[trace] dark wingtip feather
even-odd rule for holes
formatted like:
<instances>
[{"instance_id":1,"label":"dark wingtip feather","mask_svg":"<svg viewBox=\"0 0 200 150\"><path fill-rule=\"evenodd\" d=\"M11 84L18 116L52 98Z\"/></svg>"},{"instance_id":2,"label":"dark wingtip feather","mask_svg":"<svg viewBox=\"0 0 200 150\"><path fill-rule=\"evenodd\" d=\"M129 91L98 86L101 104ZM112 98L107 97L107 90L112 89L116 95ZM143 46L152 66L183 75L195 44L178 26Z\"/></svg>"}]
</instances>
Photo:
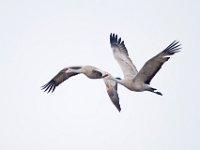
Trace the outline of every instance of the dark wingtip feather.
<instances>
[{"instance_id":1,"label":"dark wingtip feather","mask_svg":"<svg viewBox=\"0 0 200 150\"><path fill-rule=\"evenodd\" d=\"M114 33L111 33L110 36L110 41L111 47L117 47L126 49L124 42L124 40L123 42L120 36L118 39L118 35Z\"/></svg>"},{"instance_id":2,"label":"dark wingtip feather","mask_svg":"<svg viewBox=\"0 0 200 150\"><path fill-rule=\"evenodd\" d=\"M118 43L121 43L121 36L118 40Z\"/></svg>"},{"instance_id":3,"label":"dark wingtip feather","mask_svg":"<svg viewBox=\"0 0 200 150\"><path fill-rule=\"evenodd\" d=\"M118 111L121 112L121 108L119 104Z\"/></svg>"},{"instance_id":4,"label":"dark wingtip feather","mask_svg":"<svg viewBox=\"0 0 200 150\"><path fill-rule=\"evenodd\" d=\"M119 103L114 103L115 106L119 112L121 111L121 107Z\"/></svg>"},{"instance_id":5,"label":"dark wingtip feather","mask_svg":"<svg viewBox=\"0 0 200 150\"><path fill-rule=\"evenodd\" d=\"M49 88L48 93L51 92L52 89L54 85L52 84L50 84Z\"/></svg>"},{"instance_id":6,"label":"dark wingtip feather","mask_svg":"<svg viewBox=\"0 0 200 150\"><path fill-rule=\"evenodd\" d=\"M178 52L180 52L181 46L180 48L181 44L179 44L179 41L175 41L177 40L174 41L166 48L165 49L163 52L167 53L168 55L172 55Z\"/></svg>"},{"instance_id":7,"label":"dark wingtip feather","mask_svg":"<svg viewBox=\"0 0 200 150\"><path fill-rule=\"evenodd\" d=\"M43 90L45 92L49 93L50 92L54 92L54 91L56 87L56 85L52 82L54 81L51 81L46 84L42 86L41 85L41 90Z\"/></svg>"}]
</instances>

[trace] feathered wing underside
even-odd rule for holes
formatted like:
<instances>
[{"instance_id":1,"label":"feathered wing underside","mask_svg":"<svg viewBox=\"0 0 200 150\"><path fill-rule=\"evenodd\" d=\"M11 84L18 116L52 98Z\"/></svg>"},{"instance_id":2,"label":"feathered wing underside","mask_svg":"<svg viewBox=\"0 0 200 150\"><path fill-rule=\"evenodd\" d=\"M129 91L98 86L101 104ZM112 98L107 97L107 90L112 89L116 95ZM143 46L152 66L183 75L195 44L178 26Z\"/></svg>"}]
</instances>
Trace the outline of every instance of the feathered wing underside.
<instances>
[{"instance_id":1,"label":"feathered wing underside","mask_svg":"<svg viewBox=\"0 0 200 150\"><path fill-rule=\"evenodd\" d=\"M152 79L161 68L164 63L170 58L170 55L172 55L176 53L181 49L178 41L173 41L170 45L161 52L146 62L135 78L135 79L139 79L142 83L143 82L147 84L151 84L150 83Z\"/></svg>"},{"instance_id":2,"label":"feathered wing underside","mask_svg":"<svg viewBox=\"0 0 200 150\"><path fill-rule=\"evenodd\" d=\"M120 113L121 109L119 102L119 97L117 91L117 83L114 81L104 78L104 82L106 86L107 92L112 102L118 110Z\"/></svg>"},{"instance_id":3,"label":"feathered wing underside","mask_svg":"<svg viewBox=\"0 0 200 150\"><path fill-rule=\"evenodd\" d=\"M47 92L47 93L52 92L54 92L55 88L60 84L69 78L78 74L79 73L73 72L68 72L68 69L66 68L62 70L57 74L57 75L46 84L41 87L44 92L48 91Z\"/></svg>"},{"instance_id":4,"label":"feathered wing underside","mask_svg":"<svg viewBox=\"0 0 200 150\"><path fill-rule=\"evenodd\" d=\"M135 77L135 76L138 72L135 66L131 60L129 56L128 52L124 43L124 41L121 41L121 38L118 38L118 36L114 34L111 33L110 35L110 39L111 49L112 47L114 57L117 61L120 66L121 70L123 71L124 77L125 78L131 78Z\"/></svg>"}]
</instances>

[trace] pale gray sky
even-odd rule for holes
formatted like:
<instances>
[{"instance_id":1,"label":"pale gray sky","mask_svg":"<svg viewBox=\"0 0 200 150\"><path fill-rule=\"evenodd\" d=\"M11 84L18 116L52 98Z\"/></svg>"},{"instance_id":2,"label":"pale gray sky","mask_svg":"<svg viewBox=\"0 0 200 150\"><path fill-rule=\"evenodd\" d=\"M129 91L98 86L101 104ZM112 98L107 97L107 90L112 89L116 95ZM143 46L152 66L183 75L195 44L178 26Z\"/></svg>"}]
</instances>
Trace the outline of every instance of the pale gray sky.
<instances>
[{"instance_id":1,"label":"pale gray sky","mask_svg":"<svg viewBox=\"0 0 200 150\"><path fill-rule=\"evenodd\" d=\"M0 80L1 85L0 108L0 150L67 150L108 150L112 149L119 150L200 150L200 110L199 81L200 71L199 67L200 33L200 2L196 0L168 0L164 1L154 0L148 1L142 0L138 1L128 0L121 1L115 0L93 0L78 1L61 0L51 1L45 0L23 1L5 0L0 2L0 65L1 69ZM112 104L105 90L105 86L102 80L90 80L82 75L74 77L60 85L53 94L47 94L40 91L40 86L49 81L58 71L67 66L90 64L108 71L115 76L122 76L122 72L113 57L109 42L109 36L111 32L117 33L124 40L130 56L138 69L150 58L162 50L174 40L179 40L183 48L181 52L173 56L163 67L151 82L152 86L157 88L165 95L162 97L148 92L138 93L130 91L119 85L119 93L122 110L119 114Z\"/></svg>"}]
</instances>

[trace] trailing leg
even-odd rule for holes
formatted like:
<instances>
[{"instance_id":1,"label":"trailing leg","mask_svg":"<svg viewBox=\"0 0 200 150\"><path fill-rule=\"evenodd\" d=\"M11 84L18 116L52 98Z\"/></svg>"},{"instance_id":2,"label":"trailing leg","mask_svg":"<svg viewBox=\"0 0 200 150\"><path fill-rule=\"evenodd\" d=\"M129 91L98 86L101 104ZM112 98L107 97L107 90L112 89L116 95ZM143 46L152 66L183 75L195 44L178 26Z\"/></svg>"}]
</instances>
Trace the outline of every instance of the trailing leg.
<instances>
[{"instance_id":1,"label":"trailing leg","mask_svg":"<svg viewBox=\"0 0 200 150\"><path fill-rule=\"evenodd\" d=\"M160 92L156 90L158 89L153 88L151 88L147 91L149 91L161 96L164 95Z\"/></svg>"}]
</instances>

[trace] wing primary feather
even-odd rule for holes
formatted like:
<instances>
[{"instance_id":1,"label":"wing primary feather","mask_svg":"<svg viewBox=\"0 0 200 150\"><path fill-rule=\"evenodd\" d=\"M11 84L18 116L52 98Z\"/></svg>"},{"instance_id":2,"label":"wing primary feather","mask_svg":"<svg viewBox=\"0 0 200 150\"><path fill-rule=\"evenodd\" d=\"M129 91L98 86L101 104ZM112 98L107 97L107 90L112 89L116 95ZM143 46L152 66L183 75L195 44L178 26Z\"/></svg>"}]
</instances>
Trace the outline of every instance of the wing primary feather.
<instances>
[{"instance_id":1,"label":"wing primary feather","mask_svg":"<svg viewBox=\"0 0 200 150\"><path fill-rule=\"evenodd\" d=\"M51 90L52 93L54 91L56 86L54 82L54 81L51 80L51 81L41 87L42 91L43 89L45 93L47 91L48 94Z\"/></svg>"},{"instance_id":2,"label":"wing primary feather","mask_svg":"<svg viewBox=\"0 0 200 150\"><path fill-rule=\"evenodd\" d=\"M116 33L116 35L111 33L110 36L110 41L111 47L117 47L124 51L128 56L128 52L124 43L124 41L122 41L120 37L118 40L118 36Z\"/></svg>"},{"instance_id":3,"label":"wing primary feather","mask_svg":"<svg viewBox=\"0 0 200 150\"><path fill-rule=\"evenodd\" d=\"M178 43L180 42L176 41L173 41L168 47L163 50L163 52L167 54L168 55L173 55L175 53L180 52L178 51L182 48L180 46L182 45Z\"/></svg>"},{"instance_id":4,"label":"wing primary feather","mask_svg":"<svg viewBox=\"0 0 200 150\"><path fill-rule=\"evenodd\" d=\"M53 84L50 84L49 88L48 93L50 92L53 86Z\"/></svg>"},{"instance_id":5,"label":"wing primary feather","mask_svg":"<svg viewBox=\"0 0 200 150\"><path fill-rule=\"evenodd\" d=\"M52 91L52 93L53 93L56 87L54 84Z\"/></svg>"},{"instance_id":6,"label":"wing primary feather","mask_svg":"<svg viewBox=\"0 0 200 150\"><path fill-rule=\"evenodd\" d=\"M121 42L121 38L119 38L118 41L119 44Z\"/></svg>"},{"instance_id":7,"label":"wing primary feather","mask_svg":"<svg viewBox=\"0 0 200 150\"><path fill-rule=\"evenodd\" d=\"M44 88L44 92L46 92L49 88L50 87L50 83L48 83Z\"/></svg>"},{"instance_id":8,"label":"wing primary feather","mask_svg":"<svg viewBox=\"0 0 200 150\"><path fill-rule=\"evenodd\" d=\"M42 86L41 87L42 90L46 88L47 84L46 84Z\"/></svg>"}]
</instances>

